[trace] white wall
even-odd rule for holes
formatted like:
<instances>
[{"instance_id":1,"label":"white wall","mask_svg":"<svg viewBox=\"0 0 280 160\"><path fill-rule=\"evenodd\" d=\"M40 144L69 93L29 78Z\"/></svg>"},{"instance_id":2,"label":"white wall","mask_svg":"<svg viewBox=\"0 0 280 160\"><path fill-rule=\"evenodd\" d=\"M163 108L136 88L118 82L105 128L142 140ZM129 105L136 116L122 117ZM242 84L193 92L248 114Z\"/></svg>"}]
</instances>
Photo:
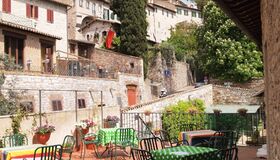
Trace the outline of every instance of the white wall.
<instances>
[{"instance_id":1,"label":"white wall","mask_svg":"<svg viewBox=\"0 0 280 160\"><path fill-rule=\"evenodd\" d=\"M56 3L45 1L39 0L41 1L36 1L16 0L12 0L11 3L11 14L21 17L26 19L26 2L38 6L38 20L32 19L37 25L36 26L36 30L46 33L57 36L62 38L61 40L57 40L56 45L56 49L58 50L67 51L67 7L63 5L60 5ZM54 12L54 23L48 23L47 20L47 9L52 9Z\"/></svg>"}]
</instances>

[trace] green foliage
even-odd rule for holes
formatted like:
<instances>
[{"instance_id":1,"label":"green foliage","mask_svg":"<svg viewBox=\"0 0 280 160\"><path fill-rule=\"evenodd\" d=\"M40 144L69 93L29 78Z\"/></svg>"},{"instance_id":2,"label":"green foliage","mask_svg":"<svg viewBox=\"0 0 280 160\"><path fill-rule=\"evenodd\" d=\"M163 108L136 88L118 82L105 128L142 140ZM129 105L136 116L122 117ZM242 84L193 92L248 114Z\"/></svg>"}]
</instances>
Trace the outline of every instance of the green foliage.
<instances>
[{"instance_id":1,"label":"green foliage","mask_svg":"<svg viewBox=\"0 0 280 160\"><path fill-rule=\"evenodd\" d=\"M169 131L170 136L173 138L177 138L180 131L180 124L190 124L197 125L199 129L204 129L204 125L206 120L206 118L205 114L203 114L205 110L205 106L203 101L199 99L193 99L195 100L187 101L179 101L177 104L166 107L162 118L163 128Z\"/></svg>"},{"instance_id":2,"label":"green foliage","mask_svg":"<svg viewBox=\"0 0 280 160\"><path fill-rule=\"evenodd\" d=\"M186 61L188 62L193 60L197 52L197 43L196 39L195 30L197 27L197 25L192 23L180 23L178 24L177 24L175 29L171 31L171 35L169 39L168 38L167 43L171 45L175 51L177 61Z\"/></svg>"},{"instance_id":3,"label":"green foliage","mask_svg":"<svg viewBox=\"0 0 280 160\"><path fill-rule=\"evenodd\" d=\"M114 36L113 41L112 43L115 51L119 51L121 40L120 42L120 37L115 37Z\"/></svg>"},{"instance_id":4,"label":"green foliage","mask_svg":"<svg viewBox=\"0 0 280 160\"><path fill-rule=\"evenodd\" d=\"M115 14L116 13L119 18L121 23L120 26L120 32L119 30L120 38L120 51L123 53L135 56L143 56L147 50L147 42L146 38L147 32L147 28L148 24L146 20L146 13L145 8L146 10L147 1L145 0L112 0L111 7Z\"/></svg>"},{"instance_id":5,"label":"green foliage","mask_svg":"<svg viewBox=\"0 0 280 160\"><path fill-rule=\"evenodd\" d=\"M211 0L204 8L203 12L204 16L204 24L198 28L197 32L198 50L198 54L199 67L205 72L214 78L218 78L223 80L227 80L241 82L247 81L253 77L259 77L263 76L263 70L262 55L255 44L249 40L225 14L214 4Z\"/></svg>"},{"instance_id":6,"label":"green foliage","mask_svg":"<svg viewBox=\"0 0 280 160\"><path fill-rule=\"evenodd\" d=\"M203 10L204 6L211 0L195 0L196 3L199 10Z\"/></svg>"}]
</instances>

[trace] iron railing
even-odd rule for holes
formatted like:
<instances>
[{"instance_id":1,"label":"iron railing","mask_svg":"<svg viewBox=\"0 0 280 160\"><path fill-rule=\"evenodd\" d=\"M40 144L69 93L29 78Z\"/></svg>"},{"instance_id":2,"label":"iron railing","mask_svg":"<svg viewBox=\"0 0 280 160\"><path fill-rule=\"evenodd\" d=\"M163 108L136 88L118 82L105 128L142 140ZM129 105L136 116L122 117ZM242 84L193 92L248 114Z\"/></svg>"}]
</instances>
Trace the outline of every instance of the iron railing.
<instances>
[{"instance_id":1,"label":"iron railing","mask_svg":"<svg viewBox=\"0 0 280 160\"><path fill-rule=\"evenodd\" d=\"M262 113L247 114L243 116L236 113L230 114L221 114L217 115L213 114L196 114L182 113L178 114L172 113L152 113L148 115L143 113L121 113L121 126L124 127L134 128L138 132L139 138L148 136L141 133L148 133L152 136L154 136L154 131L161 129L166 130L173 130L171 134L177 134L176 130L178 130L180 124L187 124L196 125L196 129L226 130L233 130L239 133L240 137L238 143L239 145L254 144L261 144L265 143L265 137L266 135L264 125L265 121ZM174 124L178 125L170 125L169 121L174 121ZM151 132L144 132L149 128ZM147 126L147 123L151 123L150 127ZM166 121L163 119L166 118Z\"/></svg>"}]
</instances>

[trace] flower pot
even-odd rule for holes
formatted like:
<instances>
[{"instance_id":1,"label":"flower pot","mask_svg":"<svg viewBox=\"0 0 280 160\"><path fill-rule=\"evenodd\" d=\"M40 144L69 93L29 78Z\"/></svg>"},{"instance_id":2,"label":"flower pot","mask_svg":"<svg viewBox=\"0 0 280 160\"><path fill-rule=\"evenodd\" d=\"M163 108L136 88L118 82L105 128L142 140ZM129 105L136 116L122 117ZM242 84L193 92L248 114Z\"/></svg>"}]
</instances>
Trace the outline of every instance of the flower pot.
<instances>
[{"instance_id":1,"label":"flower pot","mask_svg":"<svg viewBox=\"0 0 280 160\"><path fill-rule=\"evenodd\" d=\"M91 150L95 149L94 148L94 144L86 144L86 149Z\"/></svg>"},{"instance_id":2,"label":"flower pot","mask_svg":"<svg viewBox=\"0 0 280 160\"><path fill-rule=\"evenodd\" d=\"M88 133L89 132L89 128L88 127L84 129L83 127L81 131L83 133L81 134L85 134L84 135Z\"/></svg>"},{"instance_id":3,"label":"flower pot","mask_svg":"<svg viewBox=\"0 0 280 160\"><path fill-rule=\"evenodd\" d=\"M105 121L104 124L104 128L115 128L116 126L116 122L112 121Z\"/></svg>"},{"instance_id":4,"label":"flower pot","mask_svg":"<svg viewBox=\"0 0 280 160\"><path fill-rule=\"evenodd\" d=\"M41 144L45 145L49 139L51 134L52 133L40 134L42 133L37 133L35 134L37 142L40 144Z\"/></svg>"}]
</instances>

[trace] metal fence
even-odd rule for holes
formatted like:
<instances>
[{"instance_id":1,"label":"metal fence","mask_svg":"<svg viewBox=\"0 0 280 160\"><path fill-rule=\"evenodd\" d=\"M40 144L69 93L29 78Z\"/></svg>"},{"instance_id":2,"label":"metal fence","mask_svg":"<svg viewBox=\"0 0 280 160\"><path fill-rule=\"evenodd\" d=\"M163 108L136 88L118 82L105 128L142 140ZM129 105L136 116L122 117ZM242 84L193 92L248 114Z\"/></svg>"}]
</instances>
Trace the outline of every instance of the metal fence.
<instances>
[{"instance_id":1,"label":"metal fence","mask_svg":"<svg viewBox=\"0 0 280 160\"><path fill-rule=\"evenodd\" d=\"M121 113L121 126L124 127L134 128L137 131L140 138L149 137L154 136L149 132L154 132L160 129L167 130L175 130L176 135L177 134L176 130L178 130L180 124L191 124L195 126L195 129L200 129L223 130L233 130L239 133L240 137L239 138L238 145L254 144L256 145L265 143L265 137L266 135L264 125L265 122L263 113L247 114L243 116L237 113L231 114L221 114L217 115L213 114L196 114L182 113L178 114L174 113L153 113L149 114L141 113Z\"/></svg>"}]
</instances>

